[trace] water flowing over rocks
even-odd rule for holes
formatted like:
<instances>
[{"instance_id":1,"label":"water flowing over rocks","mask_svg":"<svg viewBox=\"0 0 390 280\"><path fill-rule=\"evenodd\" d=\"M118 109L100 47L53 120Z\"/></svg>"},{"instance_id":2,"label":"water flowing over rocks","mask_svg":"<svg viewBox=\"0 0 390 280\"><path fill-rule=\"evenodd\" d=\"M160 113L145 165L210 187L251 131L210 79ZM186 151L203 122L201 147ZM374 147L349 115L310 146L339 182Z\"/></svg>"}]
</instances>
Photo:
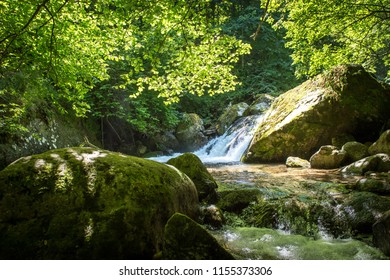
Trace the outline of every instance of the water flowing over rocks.
<instances>
[{"instance_id":1,"label":"water flowing over rocks","mask_svg":"<svg viewBox=\"0 0 390 280\"><path fill-rule=\"evenodd\" d=\"M239 118L243 116L245 111L249 106L249 105L243 102L241 103L235 104L227 108L223 114L220 117L217 122L216 128L219 135L220 135L224 134L229 127Z\"/></svg>"},{"instance_id":2,"label":"water flowing over rocks","mask_svg":"<svg viewBox=\"0 0 390 280\"><path fill-rule=\"evenodd\" d=\"M288 156L296 156L307 159L322 146L332 144L332 138L347 134L353 136L356 141L363 143L376 140L378 133L387 122L390 117L390 92L360 66L352 65L345 65L336 67L324 75L318 76L287 92L276 98L259 125L256 133L246 154L243 159L246 162L284 162Z\"/></svg>"},{"instance_id":3,"label":"water flowing over rocks","mask_svg":"<svg viewBox=\"0 0 390 280\"><path fill-rule=\"evenodd\" d=\"M213 166L208 169L220 185L218 189L220 199L217 205L222 211L227 224L221 229L213 232L217 239L224 243L227 249L239 258L262 259L389 259L381 252L372 246L373 226L376 221L381 221L390 208L389 179L385 174L372 174L368 177L343 175L339 169L331 169L290 168L280 164L239 164L228 166ZM376 245L380 250L382 245ZM384 239L389 238L382 234Z\"/></svg>"},{"instance_id":4,"label":"water flowing over rocks","mask_svg":"<svg viewBox=\"0 0 390 280\"><path fill-rule=\"evenodd\" d=\"M165 224L174 213L179 212L195 219L198 215L198 194L192 181L176 168L156 162L107 151L89 148L70 148L53 150L41 154L22 158L0 172L0 259L149 259L162 250Z\"/></svg>"}]
</instances>

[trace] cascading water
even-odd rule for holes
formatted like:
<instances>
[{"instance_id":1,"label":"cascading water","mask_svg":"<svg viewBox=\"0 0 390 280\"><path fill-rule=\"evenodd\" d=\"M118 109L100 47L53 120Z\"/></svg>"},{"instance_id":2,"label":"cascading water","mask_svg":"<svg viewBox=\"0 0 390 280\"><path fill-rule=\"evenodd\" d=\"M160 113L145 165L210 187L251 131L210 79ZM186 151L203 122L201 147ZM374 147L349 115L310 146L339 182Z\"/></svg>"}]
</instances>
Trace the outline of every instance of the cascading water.
<instances>
[{"instance_id":1,"label":"cascading water","mask_svg":"<svg viewBox=\"0 0 390 280\"><path fill-rule=\"evenodd\" d=\"M262 118L262 115L254 115L240 118L228 128L226 132L222 135L209 141L205 146L194 152L204 163L224 163L239 162L242 156L248 147L252 139L256 129ZM170 156L165 156L150 158L150 159L162 162L166 162L171 158L179 156L181 153L176 153Z\"/></svg>"}]
</instances>

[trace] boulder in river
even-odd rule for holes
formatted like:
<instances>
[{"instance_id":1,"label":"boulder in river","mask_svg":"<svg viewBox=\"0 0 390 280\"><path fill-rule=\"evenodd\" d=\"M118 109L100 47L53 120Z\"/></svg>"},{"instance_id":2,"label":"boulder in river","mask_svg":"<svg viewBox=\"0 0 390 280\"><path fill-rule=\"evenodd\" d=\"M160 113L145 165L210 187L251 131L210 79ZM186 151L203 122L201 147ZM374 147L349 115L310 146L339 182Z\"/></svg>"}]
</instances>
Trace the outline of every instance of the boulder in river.
<instances>
[{"instance_id":1,"label":"boulder in river","mask_svg":"<svg viewBox=\"0 0 390 280\"><path fill-rule=\"evenodd\" d=\"M174 214L167 223L165 229L165 238L163 254L163 259L178 260L233 260L234 258L231 254L224 249L212 235L207 232L207 230L190 218L182 214Z\"/></svg>"},{"instance_id":2,"label":"boulder in river","mask_svg":"<svg viewBox=\"0 0 390 280\"><path fill-rule=\"evenodd\" d=\"M390 90L386 88L360 66L354 65L343 65L334 68L326 74L318 76L283 94L276 98L259 125L257 131L243 160L247 162L284 162L288 156L296 156L307 159L322 146L332 143L332 139L340 135L351 135L357 141L363 143L370 141L375 141L379 132L390 117Z\"/></svg>"},{"instance_id":3,"label":"boulder in river","mask_svg":"<svg viewBox=\"0 0 390 280\"><path fill-rule=\"evenodd\" d=\"M387 154L379 154L371 156L362 159L344 167L341 170L342 174L343 173L358 175L363 175L368 172L386 172L390 171L390 156Z\"/></svg>"},{"instance_id":4,"label":"boulder in river","mask_svg":"<svg viewBox=\"0 0 390 280\"><path fill-rule=\"evenodd\" d=\"M357 181L356 184L355 188L360 191L366 191L371 192L382 195L390 195L390 177L389 175L389 179L383 178L369 178L371 177L366 178L362 178Z\"/></svg>"},{"instance_id":5,"label":"boulder in river","mask_svg":"<svg viewBox=\"0 0 390 280\"><path fill-rule=\"evenodd\" d=\"M175 168L153 161L97 149L76 147L48 151L42 154L22 158L0 172L0 259L149 259L162 250L165 224L174 213L179 212L194 218L198 217L198 195L193 182L184 174Z\"/></svg>"},{"instance_id":6,"label":"boulder in river","mask_svg":"<svg viewBox=\"0 0 390 280\"><path fill-rule=\"evenodd\" d=\"M167 164L174 166L187 175L194 183L197 189L200 201L205 201L210 203L214 203L217 199L217 195L216 190L218 186L216 182L212 176L199 158L195 155L191 153L185 153L177 157L170 159Z\"/></svg>"},{"instance_id":7,"label":"boulder in river","mask_svg":"<svg viewBox=\"0 0 390 280\"><path fill-rule=\"evenodd\" d=\"M310 162L304 159L302 159L298 157L288 157L286 161L286 166L289 167L297 167L310 168Z\"/></svg>"},{"instance_id":8,"label":"boulder in river","mask_svg":"<svg viewBox=\"0 0 390 280\"><path fill-rule=\"evenodd\" d=\"M325 145L327 146L322 146L318 152L311 156L310 160L310 164L312 168L323 169L330 169L339 168L345 160L347 155L347 153L346 152L342 150L338 150L337 147L330 145Z\"/></svg>"},{"instance_id":9,"label":"boulder in river","mask_svg":"<svg viewBox=\"0 0 390 280\"><path fill-rule=\"evenodd\" d=\"M369 156L368 151L368 147L365 145L361 143L355 141L351 141L349 142L348 142L343 145L341 150L346 152L347 156L347 161L352 162L354 162Z\"/></svg>"}]
</instances>

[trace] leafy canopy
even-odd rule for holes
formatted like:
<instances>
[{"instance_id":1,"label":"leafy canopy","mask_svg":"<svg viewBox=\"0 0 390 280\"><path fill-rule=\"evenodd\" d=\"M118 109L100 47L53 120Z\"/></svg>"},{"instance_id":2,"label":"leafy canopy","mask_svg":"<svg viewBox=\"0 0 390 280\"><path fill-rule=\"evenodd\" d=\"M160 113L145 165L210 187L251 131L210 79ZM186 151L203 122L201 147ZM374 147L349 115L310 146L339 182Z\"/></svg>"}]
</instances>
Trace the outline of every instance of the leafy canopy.
<instances>
[{"instance_id":1,"label":"leafy canopy","mask_svg":"<svg viewBox=\"0 0 390 280\"><path fill-rule=\"evenodd\" d=\"M225 7L230 1L197 0L188 1L180 0L154 0L150 1L130 0L0 0L0 74L22 71L38 72L56 88L55 94L51 93L49 97L56 103L67 99L81 116L90 108L85 99L86 94L98 83L109 78L110 62L124 61L127 67L115 85L119 89L127 90L130 96L137 96L147 89L169 102L176 102L182 94L188 92L199 95L207 94L216 94L232 90L237 84L236 78L232 73L232 68L241 55L249 52L250 46L233 37L222 34L219 26L227 19Z\"/></svg>"},{"instance_id":2,"label":"leafy canopy","mask_svg":"<svg viewBox=\"0 0 390 280\"><path fill-rule=\"evenodd\" d=\"M284 27L287 31L286 38L288 39L287 46L293 49L292 57L296 66L298 76L312 76L335 65L343 63L350 63L361 64L366 68L372 71L376 71L382 77L389 76L390 58L390 2L386 0L295 0L288 1L279 0L262 1L262 7L266 8L268 12L274 15L282 16L280 20L276 20L268 15L268 19L277 27Z\"/></svg>"}]
</instances>

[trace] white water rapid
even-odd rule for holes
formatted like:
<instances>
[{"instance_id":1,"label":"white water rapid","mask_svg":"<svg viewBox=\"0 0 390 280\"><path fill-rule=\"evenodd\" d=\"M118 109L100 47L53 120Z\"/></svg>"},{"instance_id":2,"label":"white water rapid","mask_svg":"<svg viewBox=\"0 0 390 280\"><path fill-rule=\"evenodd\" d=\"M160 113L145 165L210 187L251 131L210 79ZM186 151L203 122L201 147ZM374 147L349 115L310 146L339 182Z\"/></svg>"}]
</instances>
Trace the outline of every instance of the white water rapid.
<instances>
[{"instance_id":1,"label":"white water rapid","mask_svg":"<svg viewBox=\"0 0 390 280\"><path fill-rule=\"evenodd\" d=\"M193 153L201 159L203 163L224 163L239 162L242 156L248 147L252 139L258 125L262 119L262 115L256 115L254 116L249 116L240 118L228 128L226 132L222 135L209 141L206 145ZM169 156L163 156L151 158L150 159L161 162L166 162L170 159L181 155L181 153L176 153Z\"/></svg>"}]
</instances>

